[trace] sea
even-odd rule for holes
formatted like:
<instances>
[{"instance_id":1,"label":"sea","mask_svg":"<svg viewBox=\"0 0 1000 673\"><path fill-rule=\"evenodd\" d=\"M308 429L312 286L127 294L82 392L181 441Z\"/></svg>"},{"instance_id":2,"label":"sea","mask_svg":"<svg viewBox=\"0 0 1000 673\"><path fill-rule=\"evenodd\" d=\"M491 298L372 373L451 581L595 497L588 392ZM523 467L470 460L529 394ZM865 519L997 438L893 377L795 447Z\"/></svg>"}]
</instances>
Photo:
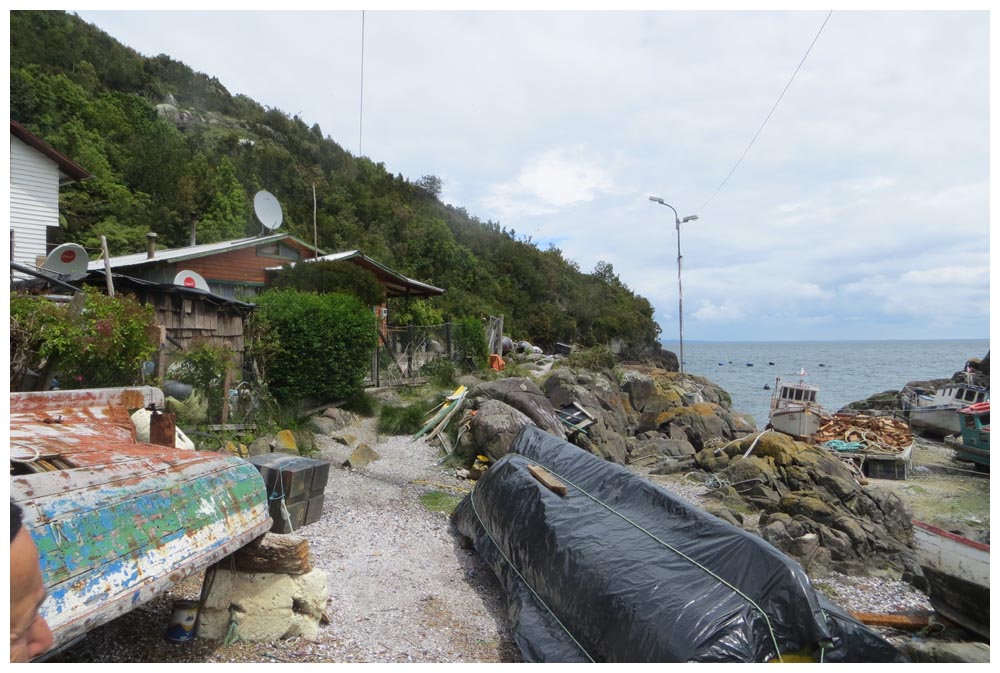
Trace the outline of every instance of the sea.
<instances>
[{"instance_id":1,"label":"sea","mask_svg":"<svg viewBox=\"0 0 1000 673\"><path fill-rule=\"evenodd\" d=\"M989 349L989 339L961 339L955 340L741 342L684 341L685 372L705 377L730 394L734 411L751 415L760 430L768 423L769 405L776 378L802 380L820 387L818 401L826 409L832 413L848 404L887 390L900 390L908 381L947 378L964 369L968 359L985 357ZM663 341L664 348L679 354L678 342Z\"/></svg>"}]
</instances>

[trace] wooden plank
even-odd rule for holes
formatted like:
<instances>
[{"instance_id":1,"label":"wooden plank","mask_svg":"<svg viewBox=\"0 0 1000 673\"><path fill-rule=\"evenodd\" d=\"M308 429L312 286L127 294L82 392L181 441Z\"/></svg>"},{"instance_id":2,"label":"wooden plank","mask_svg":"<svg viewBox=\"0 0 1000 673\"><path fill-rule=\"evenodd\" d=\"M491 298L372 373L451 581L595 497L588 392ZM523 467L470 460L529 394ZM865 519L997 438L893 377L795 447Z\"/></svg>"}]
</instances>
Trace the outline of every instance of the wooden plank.
<instances>
[{"instance_id":1,"label":"wooden plank","mask_svg":"<svg viewBox=\"0 0 1000 673\"><path fill-rule=\"evenodd\" d=\"M150 429L149 443L163 446L176 447L176 427L175 423L176 415L172 413L163 413L157 412L150 416Z\"/></svg>"},{"instance_id":2,"label":"wooden plank","mask_svg":"<svg viewBox=\"0 0 1000 673\"><path fill-rule=\"evenodd\" d=\"M542 467L530 464L527 468L529 472L544 486L561 497L567 495L567 487Z\"/></svg>"},{"instance_id":3,"label":"wooden plank","mask_svg":"<svg viewBox=\"0 0 1000 673\"><path fill-rule=\"evenodd\" d=\"M904 630L921 630L928 626L933 613L929 612L885 613L871 613L850 611L851 616L869 626L883 627Z\"/></svg>"}]
</instances>

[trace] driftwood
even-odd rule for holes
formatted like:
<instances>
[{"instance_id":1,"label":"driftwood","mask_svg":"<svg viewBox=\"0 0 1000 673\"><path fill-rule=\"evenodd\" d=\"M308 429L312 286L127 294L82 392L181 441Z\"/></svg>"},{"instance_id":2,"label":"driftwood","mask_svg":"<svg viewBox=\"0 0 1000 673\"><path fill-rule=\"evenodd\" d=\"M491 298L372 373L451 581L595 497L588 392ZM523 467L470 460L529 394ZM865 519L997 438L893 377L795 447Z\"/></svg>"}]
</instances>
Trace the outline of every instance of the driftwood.
<instances>
[{"instance_id":1,"label":"driftwood","mask_svg":"<svg viewBox=\"0 0 1000 673\"><path fill-rule=\"evenodd\" d=\"M282 573L296 575L305 574L313 570L309 559L309 545L305 538L295 535L268 534L237 551L234 555L235 570L254 573Z\"/></svg>"},{"instance_id":2,"label":"driftwood","mask_svg":"<svg viewBox=\"0 0 1000 673\"><path fill-rule=\"evenodd\" d=\"M853 617L864 624L871 626L891 628L902 630L920 630L929 626L933 613L929 612L879 613L870 613L851 611Z\"/></svg>"}]
</instances>

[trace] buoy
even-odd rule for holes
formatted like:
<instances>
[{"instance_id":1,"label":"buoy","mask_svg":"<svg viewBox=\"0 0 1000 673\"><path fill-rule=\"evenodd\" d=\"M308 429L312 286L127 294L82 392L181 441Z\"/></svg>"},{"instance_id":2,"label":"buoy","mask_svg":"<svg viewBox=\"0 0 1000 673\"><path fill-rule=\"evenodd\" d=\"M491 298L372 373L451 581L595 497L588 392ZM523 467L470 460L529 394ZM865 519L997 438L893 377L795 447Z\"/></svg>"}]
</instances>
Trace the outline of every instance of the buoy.
<instances>
[{"instance_id":1,"label":"buoy","mask_svg":"<svg viewBox=\"0 0 1000 673\"><path fill-rule=\"evenodd\" d=\"M771 388L769 384L764 384L763 389L766 390L770 390Z\"/></svg>"},{"instance_id":2,"label":"buoy","mask_svg":"<svg viewBox=\"0 0 1000 673\"><path fill-rule=\"evenodd\" d=\"M719 366L723 366L724 364L723 362L719 362L718 364Z\"/></svg>"},{"instance_id":3,"label":"buoy","mask_svg":"<svg viewBox=\"0 0 1000 673\"><path fill-rule=\"evenodd\" d=\"M746 363L746 366L751 367L753 366L753 363L748 363L750 362Z\"/></svg>"},{"instance_id":4,"label":"buoy","mask_svg":"<svg viewBox=\"0 0 1000 673\"><path fill-rule=\"evenodd\" d=\"M195 637L194 628L199 606L198 601L182 599L173 602L171 619L165 636L167 640L177 643L189 641Z\"/></svg>"},{"instance_id":5,"label":"buoy","mask_svg":"<svg viewBox=\"0 0 1000 673\"><path fill-rule=\"evenodd\" d=\"M825 364L821 363L817 366L821 367L825 367Z\"/></svg>"},{"instance_id":6,"label":"buoy","mask_svg":"<svg viewBox=\"0 0 1000 673\"><path fill-rule=\"evenodd\" d=\"M767 363L771 366L772 366L776 363L770 361Z\"/></svg>"}]
</instances>

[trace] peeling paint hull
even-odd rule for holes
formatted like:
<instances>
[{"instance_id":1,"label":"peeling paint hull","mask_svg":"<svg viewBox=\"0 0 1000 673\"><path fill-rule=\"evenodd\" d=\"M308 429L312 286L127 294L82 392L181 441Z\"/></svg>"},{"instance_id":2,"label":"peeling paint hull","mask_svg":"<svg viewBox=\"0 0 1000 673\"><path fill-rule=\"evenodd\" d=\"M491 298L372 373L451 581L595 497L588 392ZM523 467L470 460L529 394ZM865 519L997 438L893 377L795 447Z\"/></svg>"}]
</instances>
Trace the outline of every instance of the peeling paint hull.
<instances>
[{"instance_id":1,"label":"peeling paint hull","mask_svg":"<svg viewBox=\"0 0 1000 673\"><path fill-rule=\"evenodd\" d=\"M49 595L40 610L53 632L55 649L64 646L90 630L132 610L267 532L271 528L264 482L254 465L228 454L182 450L137 442L128 411L153 403L162 406L162 392L151 388L10 394L10 450L12 466L25 473L25 463L44 463L60 469L11 476L11 498L24 509L25 521L39 549L43 579Z\"/></svg>"}]
</instances>

